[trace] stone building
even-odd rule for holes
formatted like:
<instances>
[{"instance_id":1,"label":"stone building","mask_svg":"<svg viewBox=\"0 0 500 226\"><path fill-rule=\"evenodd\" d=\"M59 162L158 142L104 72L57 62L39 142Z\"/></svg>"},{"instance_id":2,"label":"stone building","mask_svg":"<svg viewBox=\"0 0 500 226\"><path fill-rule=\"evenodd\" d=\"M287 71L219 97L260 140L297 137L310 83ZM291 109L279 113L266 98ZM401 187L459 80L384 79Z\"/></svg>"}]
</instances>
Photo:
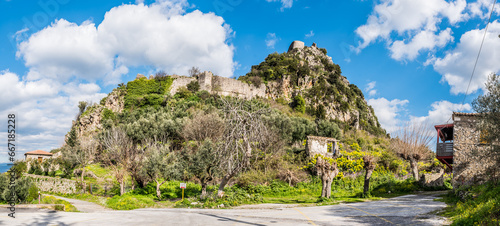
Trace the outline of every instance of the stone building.
<instances>
[{"instance_id":1,"label":"stone building","mask_svg":"<svg viewBox=\"0 0 500 226\"><path fill-rule=\"evenodd\" d=\"M453 174L452 184L454 188L466 185L479 184L483 183L487 181L500 178L500 157L493 152L493 147L492 143L482 138L483 131L479 131L477 128L481 115L476 113L464 113L454 112L452 118L454 124L440 125L435 126L438 133L438 137L436 151L437 158L442 162L452 168Z\"/></svg>"},{"instance_id":2,"label":"stone building","mask_svg":"<svg viewBox=\"0 0 500 226\"><path fill-rule=\"evenodd\" d=\"M339 153L338 142L336 139L327 137L309 136L307 136L306 149L308 156L313 157L317 154L320 154L326 157L333 157L338 155ZM328 147L330 143L331 147Z\"/></svg>"},{"instance_id":3,"label":"stone building","mask_svg":"<svg viewBox=\"0 0 500 226\"><path fill-rule=\"evenodd\" d=\"M36 150L34 151L26 152L25 155L25 159L26 161L30 161L32 159L37 159L39 163L42 163L44 159L51 158L52 158L53 154L42 150Z\"/></svg>"}]
</instances>

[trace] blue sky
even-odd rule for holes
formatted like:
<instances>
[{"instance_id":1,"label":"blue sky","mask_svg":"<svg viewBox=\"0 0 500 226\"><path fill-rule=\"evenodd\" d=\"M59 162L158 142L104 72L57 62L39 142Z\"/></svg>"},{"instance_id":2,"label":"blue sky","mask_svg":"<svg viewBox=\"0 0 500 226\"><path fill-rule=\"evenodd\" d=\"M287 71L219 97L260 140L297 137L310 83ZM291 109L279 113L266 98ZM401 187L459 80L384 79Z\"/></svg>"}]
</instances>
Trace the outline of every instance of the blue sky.
<instances>
[{"instance_id":1,"label":"blue sky","mask_svg":"<svg viewBox=\"0 0 500 226\"><path fill-rule=\"evenodd\" d=\"M21 153L37 149L50 150L60 146L76 115L78 101L90 101L97 102L120 83L134 79L137 73L150 74L162 69L170 74L185 74L192 65L225 77L237 77L247 73L251 66L260 63L271 52L285 52L292 41L301 39L309 47L314 41L320 47L327 49L334 62L340 65L344 76L363 90L366 99L374 108L381 124L389 131L393 131L400 125L411 120L431 124L447 123L452 111L471 111L470 102L478 95L484 93L483 86L489 73L499 73L500 43L500 6L495 7L476 72L471 83L469 94L462 106L472 70L494 0L467 1L463 0L379 0L375 1L351 0L338 1L328 0L223 0L203 1L199 0L113 1L42 0L38 1L0 0L0 91L0 114L16 113L18 117L19 149ZM6 154L1 152L0 162L7 162ZM7 123L5 118L0 124L5 129ZM0 134L5 141L6 133L1 130Z\"/></svg>"}]
</instances>

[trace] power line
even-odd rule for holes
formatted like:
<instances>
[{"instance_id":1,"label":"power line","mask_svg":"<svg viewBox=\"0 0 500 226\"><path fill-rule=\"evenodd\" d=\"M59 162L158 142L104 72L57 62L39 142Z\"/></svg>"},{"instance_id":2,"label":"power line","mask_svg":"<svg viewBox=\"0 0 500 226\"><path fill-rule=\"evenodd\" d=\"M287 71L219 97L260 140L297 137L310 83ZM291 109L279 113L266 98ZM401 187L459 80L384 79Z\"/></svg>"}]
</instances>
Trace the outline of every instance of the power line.
<instances>
[{"instance_id":1,"label":"power line","mask_svg":"<svg viewBox=\"0 0 500 226\"><path fill-rule=\"evenodd\" d=\"M477 65L483 46L484 42L487 32L488 27L491 21L492 15L494 11L495 3L496 5L497 0L494 0L493 5L491 9L488 21L486 26L485 29L482 40L476 59L470 78L465 94L460 107L460 111L462 109L469 91L470 85L474 76ZM446 125L451 120L452 116L449 116L451 117L447 120ZM499 37L500 39L500 34Z\"/></svg>"}]
</instances>

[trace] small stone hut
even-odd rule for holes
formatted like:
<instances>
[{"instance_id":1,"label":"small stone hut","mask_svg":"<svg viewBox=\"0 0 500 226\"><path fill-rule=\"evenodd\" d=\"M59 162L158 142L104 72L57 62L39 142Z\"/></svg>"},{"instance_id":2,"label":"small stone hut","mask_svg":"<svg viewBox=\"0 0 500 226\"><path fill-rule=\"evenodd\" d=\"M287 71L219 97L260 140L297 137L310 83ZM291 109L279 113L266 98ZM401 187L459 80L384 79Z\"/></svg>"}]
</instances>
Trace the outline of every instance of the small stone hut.
<instances>
[{"instance_id":1,"label":"small stone hut","mask_svg":"<svg viewBox=\"0 0 500 226\"><path fill-rule=\"evenodd\" d=\"M325 137L311 136L307 136L306 149L307 153L309 157L313 157L317 154L320 154L326 157L333 157L339 155L338 140L337 140L333 138ZM330 148L328 147L329 145L327 144L331 144Z\"/></svg>"},{"instance_id":2,"label":"small stone hut","mask_svg":"<svg viewBox=\"0 0 500 226\"><path fill-rule=\"evenodd\" d=\"M477 126L481 118L481 114L475 113L466 113L454 112L452 116L453 124L439 125L435 126L438 135L436 151L437 159L445 164L452 169L453 173L452 184L454 188L475 184L480 184L487 181L500 179L500 157L493 150L493 145L497 145L483 139L482 131L478 130Z\"/></svg>"},{"instance_id":3,"label":"small stone hut","mask_svg":"<svg viewBox=\"0 0 500 226\"><path fill-rule=\"evenodd\" d=\"M42 163L44 159L51 158L52 158L53 154L42 150L36 150L34 151L27 152L23 155L25 155L25 160L28 161L32 159L37 159L39 163Z\"/></svg>"},{"instance_id":4,"label":"small stone hut","mask_svg":"<svg viewBox=\"0 0 500 226\"><path fill-rule=\"evenodd\" d=\"M498 155L492 150L493 146L491 142L484 140L482 134L485 131L479 131L477 128L481 115L476 113L461 113L455 112L453 115L454 126L453 137L453 159L454 163L453 170L453 182L454 187L465 185L480 184L493 179L500 179L500 160Z\"/></svg>"}]
</instances>

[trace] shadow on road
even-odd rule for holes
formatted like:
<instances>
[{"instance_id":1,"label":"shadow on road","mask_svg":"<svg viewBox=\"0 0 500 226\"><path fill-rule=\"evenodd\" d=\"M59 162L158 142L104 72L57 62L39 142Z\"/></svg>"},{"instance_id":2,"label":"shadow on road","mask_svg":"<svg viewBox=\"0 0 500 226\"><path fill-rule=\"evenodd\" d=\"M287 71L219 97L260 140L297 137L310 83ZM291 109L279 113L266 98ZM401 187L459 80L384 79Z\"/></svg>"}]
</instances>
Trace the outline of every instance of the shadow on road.
<instances>
[{"instance_id":1,"label":"shadow on road","mask_svg":"<svg viewBox=\"0 0 500 226\"><path fill-rule=\"evenodd\" d=\"M40 226L53 225L57 225L68 226L73 224L67 224L63 223L58 220L59 219L62 217L57 214L57 211L48 211L47 213L39 217L34 217L32 222L23 225L29 225L31 226L33 225Z\"/></svg>"},{"instance_id":2,"label":"shadow on road","mask_svg":"<svg viewBox=\"0 0 500 226\"><path fill-rule=\"evenodd\" d=\"M199 214L207 216L211 216L212 217L217 218L221 221L231 221L237 223L252 225L260 226L264 226L266 225L243 221L226 217L219 216L212 214L203 213L199 213Z\"/></svg>"}]
</instances>

